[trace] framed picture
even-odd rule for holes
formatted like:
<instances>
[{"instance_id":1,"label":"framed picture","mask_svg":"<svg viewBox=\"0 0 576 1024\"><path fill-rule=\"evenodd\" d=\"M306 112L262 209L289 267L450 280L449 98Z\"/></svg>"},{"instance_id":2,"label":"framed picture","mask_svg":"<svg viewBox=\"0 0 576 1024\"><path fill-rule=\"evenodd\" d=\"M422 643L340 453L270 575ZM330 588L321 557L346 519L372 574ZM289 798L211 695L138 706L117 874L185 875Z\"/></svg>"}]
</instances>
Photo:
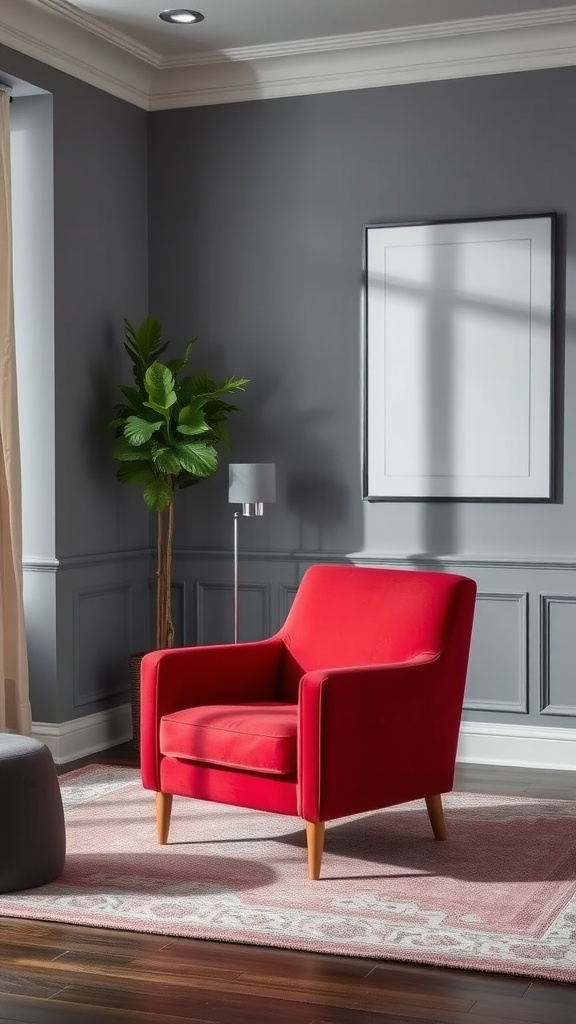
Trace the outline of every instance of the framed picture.
<instances>
[{"instance_id":1,"label":"framed picture","mask_svg":"<svg viewBox=\"0 0 576 1024\"><path fill-rule=\"evenodd\" d=\"M533 216L401 225L370 225L365 227L363 497L368 500L552 500L552 420L555 214Z\"/></svg>"}]
</instances>

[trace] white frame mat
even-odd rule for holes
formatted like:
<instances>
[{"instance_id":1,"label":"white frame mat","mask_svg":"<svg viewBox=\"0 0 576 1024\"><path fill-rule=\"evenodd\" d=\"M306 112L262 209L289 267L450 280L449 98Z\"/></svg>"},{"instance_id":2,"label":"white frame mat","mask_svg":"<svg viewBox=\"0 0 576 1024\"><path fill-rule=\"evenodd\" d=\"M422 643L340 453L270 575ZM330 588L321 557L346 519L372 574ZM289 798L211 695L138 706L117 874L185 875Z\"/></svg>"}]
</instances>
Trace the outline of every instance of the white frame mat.
<instances>
[{"instance_id":1,"label":"white frame mat","mask_svg":"<svg viewBox=\"0 0 576 1024\"><path fill-rule=\"evenodd\" d=\"M363 497L368 500L553 500L552 427L555 214L406 225L369 225L365 227Z\"/></svg>"}]
</instances>

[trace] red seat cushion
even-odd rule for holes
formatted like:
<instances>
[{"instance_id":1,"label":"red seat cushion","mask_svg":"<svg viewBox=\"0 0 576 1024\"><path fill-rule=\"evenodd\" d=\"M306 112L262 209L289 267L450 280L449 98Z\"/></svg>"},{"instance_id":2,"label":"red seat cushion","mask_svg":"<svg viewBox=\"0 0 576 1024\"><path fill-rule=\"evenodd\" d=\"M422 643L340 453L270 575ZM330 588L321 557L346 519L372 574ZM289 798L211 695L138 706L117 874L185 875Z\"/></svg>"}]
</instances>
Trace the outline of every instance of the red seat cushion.
<instances>
[{"instance_id":1,"label":"red seat cushion","mask_svg":"<svg viewBox=\"0 0 576 1024\"><path fill-rule=\"evenodd\" d=\"M165 756L197 761L249 771L279 775L294 775L296 771L297 729L297 705L276 703L250 703L238 705L214 705L194 707L163 716L160 725L160 751Z\"/></svg>"}]
</instances>

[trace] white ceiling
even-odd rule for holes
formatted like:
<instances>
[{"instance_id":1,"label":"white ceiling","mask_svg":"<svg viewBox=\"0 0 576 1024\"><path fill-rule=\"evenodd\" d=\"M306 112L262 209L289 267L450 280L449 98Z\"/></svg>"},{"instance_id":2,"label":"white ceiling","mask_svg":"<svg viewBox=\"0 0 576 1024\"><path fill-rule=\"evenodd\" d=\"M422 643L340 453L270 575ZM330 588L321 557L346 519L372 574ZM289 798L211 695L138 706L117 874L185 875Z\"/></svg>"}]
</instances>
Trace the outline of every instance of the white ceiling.
<instances>
[{"instance_id":1,"label":"white ceiling","mask_svg":"<svg viewBox=\"0 0 576 1024\"><path fill-rule=\"evenodd\" d=\"M550 68L576 66L576 0L305 0L191 0L206 19L197 25L171 25L160 21L159 12L171 0L0 0L0 42L147 110L236 102ZM24 89L29 87L9 78L10 67L0 68L0 78Z\"/></svg>"},{"instance_id":2,"label":"white ceiling","mask_svg":"<svg viewBox=\"0 0 576 1024\"><path fill-rule=\"evenodd\" d=\"M164 0L71 0L72 7L98 21L103 28L108 28L155 52L161 58L183 57L210 51L218 51L369 32L384 31L463 20L551 10L572 6L570 0L441 0L192 0L191 4L181 3L204 14L206 20L196 25L170 25L159 20L159 12L167 7L180 5Z\"/></svg>"}]
</instances>

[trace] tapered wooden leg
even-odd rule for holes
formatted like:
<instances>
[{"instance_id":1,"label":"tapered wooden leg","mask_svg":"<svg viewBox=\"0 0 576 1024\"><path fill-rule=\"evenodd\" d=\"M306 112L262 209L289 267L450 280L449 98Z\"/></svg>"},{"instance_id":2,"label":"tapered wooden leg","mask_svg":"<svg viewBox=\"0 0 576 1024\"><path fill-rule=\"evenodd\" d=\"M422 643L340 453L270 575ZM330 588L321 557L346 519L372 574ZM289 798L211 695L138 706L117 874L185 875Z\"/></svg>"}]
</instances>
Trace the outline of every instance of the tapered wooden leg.
<instances>
[{"instance_id":1,"label":"tapered wooden leg","mask_svg":"<svg viewBox=\"0 0 576 1024\"><path fill-rule=\"evenodd\" d=\"M320 876L324 844L324 836L325 826L323 822L314 822L306 821L306 831L308 862L308 872L310 880L317 880Z\"/></svg>"},{"instance_id":2,"label":"tapered wooden leg","mask_svg":"<svg viewBox=\"0 0 576 1024\"><path fill-rule=\"evenodd\" d=\"M447 840L447 831L442 802L442 798L440 794L436 794L425 798L429 818L435 839L442 841Z\"/></svg>"},{"instance_id":3,"label":"tapered wooden leg","mask_svg":"<svg viewBox=\"0 0 576 1024\"><path fill-rule=\"evenodd\" d=\"M157 839L159 844L164 845L167 843L170 824L171 811L173 798L172 794L156 792L156 811L157 833Z\"/></svg>"}]
</instances>

